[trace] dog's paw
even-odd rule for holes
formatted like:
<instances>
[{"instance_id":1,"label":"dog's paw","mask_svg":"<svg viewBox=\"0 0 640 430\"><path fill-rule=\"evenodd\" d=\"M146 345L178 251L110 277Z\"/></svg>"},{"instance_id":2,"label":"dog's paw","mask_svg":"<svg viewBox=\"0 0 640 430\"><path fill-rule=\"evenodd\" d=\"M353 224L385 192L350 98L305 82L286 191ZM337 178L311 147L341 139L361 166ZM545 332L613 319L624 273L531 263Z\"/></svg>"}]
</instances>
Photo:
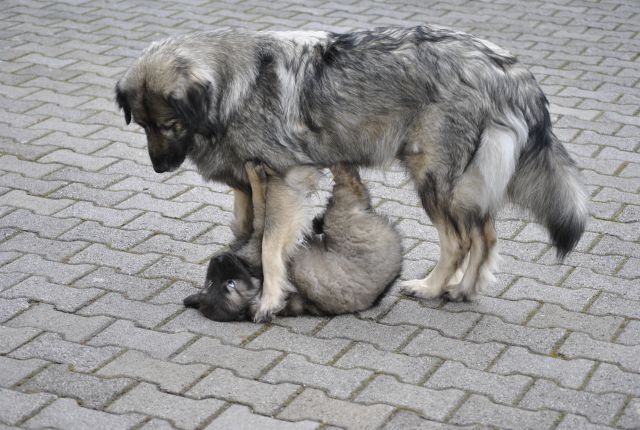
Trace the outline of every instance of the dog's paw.
<instances>
[{"instance_id":1,"label":"dog's paw","mask_svg":"<svg viewBox=\"0 0 640 430\"><path fill-rule=\"evenodd\" d=\"M286 305L285 294L279 294L276 296L267 296L263 294L259 302L253 318L254 322L261 323L269 322L273 320L278 312L282 310Z\"/></svg>"},{"instance_id":2,"label":"dog's paw","mask_svg":"<svg viewBox=\"0 0 640 430\"><path fill-rule=\"evenodd\" d=\"M269 309L261 309L259 308L255 313L253 317L253 322L256 323L267 323L273 321L274 317L275 317L275 313Z\"/></svg>"},{"instance_id":3,"label":"dog's paw","mask_svg":"<svg viewBox=\"0 0 640 430\"><path fill-rule=\"evenodd\" d=\"M400 293L408 296L417 298L422 299L433 299L441 296L443 290L439 287L428 284L423 278L418 280L413 280L405 281L400 284Z\"/></svg>"},{"instance_id":4,"label":"dog's paw","mask_svg":"<svg viewBox=\"0 0 640 430\"><path fill-rule=\"evenodd\" d=\"M447 291L442 294L442 299L453 302L467 302L471 301L475 298L476 294L472 291L465 289L461 288L458 284L454 286L450 286Z\"/></svg>"}]
</instances>

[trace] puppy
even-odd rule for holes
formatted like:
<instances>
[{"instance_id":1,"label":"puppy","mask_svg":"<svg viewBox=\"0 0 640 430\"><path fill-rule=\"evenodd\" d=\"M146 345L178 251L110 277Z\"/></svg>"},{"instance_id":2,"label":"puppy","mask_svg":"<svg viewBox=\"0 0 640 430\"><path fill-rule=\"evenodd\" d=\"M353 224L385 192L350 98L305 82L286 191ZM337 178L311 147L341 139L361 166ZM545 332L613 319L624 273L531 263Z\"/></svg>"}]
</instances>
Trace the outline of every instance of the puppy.
<instances>
[{"instance_id":1,"label":"puppy","mask_svg":"<svg viewBox=\"0 0 640 430\"><path fill-rule=\"evenodd\" d=\"M356 169L345 165L332 167L335 184L324 215L315 219L313 225L313 233L308 236L304 244L294 250L289 266L289 276L293 289L285 301L285 307L277 315L294 316L303 314L322 315L334 315L365 310L374 304L398 275L401 269L402 250L400 237L387 220L373 212L369 194ZM208 318L218 321L233 321L251 319L256 310L262 290L259 268L261 246L253 240L236 253L226 253L212 259L208 267L204 292L187 297L184 301L185 306L197 308ZM249 165L248 172L254 198L255 222L255 239L259 238L264 230L264 196L268 195L277 178L265 178L261 169Z\"/></svg>"}]
</instances>

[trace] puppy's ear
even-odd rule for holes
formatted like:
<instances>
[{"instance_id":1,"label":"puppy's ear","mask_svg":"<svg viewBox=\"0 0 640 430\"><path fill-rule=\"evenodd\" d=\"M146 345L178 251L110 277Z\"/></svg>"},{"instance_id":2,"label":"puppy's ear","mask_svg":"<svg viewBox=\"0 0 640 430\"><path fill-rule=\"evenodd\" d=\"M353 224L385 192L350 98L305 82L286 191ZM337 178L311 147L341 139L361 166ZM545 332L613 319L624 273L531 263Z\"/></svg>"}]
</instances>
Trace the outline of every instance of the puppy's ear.
<instances>
[{"instance_id":1,"label":"puppy's ear","mask_svg":"<svg viewBox=\"0 0 640 430\"><path fill-rule=\"evenodd\" d=\"M211 82L192 82L184 92L176 92L169 96L169 104L174 110L178 117L184 121L191 130L200 130L210 128L209 114L211 99Z\"/></svg>"},{"instance_id":2,"label":"puppy's ear","mask_svg":"<svg viewBox=\"0 0 640 430\"><path fill-rule=\"evenodd\" d=\"M123 110L126 124L129 125L131 121L131 111L129 103L127 98L124 92L122 91L118 82L115 89L116 95L116 103L118 104L119 108Z\"/></svg>"},{"instance_id":3,"label":"puppy's ear","mask_svg":"<svg viewBox=\"0 0 640 430\"><path fill-rule=\"evenodd\" d=\"M190 308L194 308L198 309L200 306L205 296L205 295L201 293L197 293L189 296L184 299L183 302L184 306Z\"/></svg>"}]
</instances>

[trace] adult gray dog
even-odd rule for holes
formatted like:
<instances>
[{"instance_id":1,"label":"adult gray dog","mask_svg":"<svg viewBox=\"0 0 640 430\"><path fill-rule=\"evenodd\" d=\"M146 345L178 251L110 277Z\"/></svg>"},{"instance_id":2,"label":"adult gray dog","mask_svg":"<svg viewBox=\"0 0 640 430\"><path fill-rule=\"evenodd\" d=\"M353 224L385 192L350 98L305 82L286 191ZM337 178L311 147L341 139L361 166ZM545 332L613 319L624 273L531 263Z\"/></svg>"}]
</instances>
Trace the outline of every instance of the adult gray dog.
<instances>
[{"instance_id":1,"label":"adult gray dog","mask_svg":"<svg viewBox=\"0 0 640 430\"><path fill-rule=\"evenodd\" d=\"M251 227L250 189L243 166L247 160L260 160L282 175L297 166L325 167L342 163L366 166L383 166L396 158L406 167L415 183L424 208L438 230L441 253L436 266L426 278L403 283L403 292L426 299L446 294L453 299L469 299L492 278L496 239L493 217L507 199L529 209L548 230L560 258L572 250L582 235L587 217L586 195L572 159L552 131L547 100L533 76L508 52L487 41L462 33L430 25L412 28L386 28L342 34L322 32L259 32L224 30L174 37L152 44L130 68L116 86L116 97L128 124L132 118L146 130L150 157L156 172L174 171L188 156L206 179L225 182L235 189L236 235L246 235ZM264 321L283 306L287 283L286 260L302 223L282 219L274 206L268 214L262 248L264 284L256 321Z\"/></svg>"}]
</instances>

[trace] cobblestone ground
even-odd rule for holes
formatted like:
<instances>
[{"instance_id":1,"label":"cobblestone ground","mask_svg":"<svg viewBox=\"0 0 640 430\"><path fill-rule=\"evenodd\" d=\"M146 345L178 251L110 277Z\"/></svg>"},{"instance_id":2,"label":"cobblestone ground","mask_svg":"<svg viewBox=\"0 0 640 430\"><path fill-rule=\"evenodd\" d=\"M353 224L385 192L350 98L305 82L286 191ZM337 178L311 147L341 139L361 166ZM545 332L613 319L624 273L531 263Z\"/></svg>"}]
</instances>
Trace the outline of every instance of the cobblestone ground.
<instances>
[{"instance_id":1,"label":"cobblestone ground","mask_svg":"<svg viewBox=\"0 0 640 430\"><path fill-rule=\"evenodd\" d=\"M640 3L634 0L586 1L417 1L412 2L255 0L225 1L4 1L0 5L0 418L1 428L130 429L315 428L443 428L466 427L589 429L640 427L640 137L639 100ZM498 224L504 258L497 282L474 303L419 302L392 294L373 310L345 317L281 319L270 325L214 323L181 306L181 299L201 284L208 258L229 242L232 198L227 187L204 183L190 167L162 176L152 172L141 130L126 126L113 101L113 83L146 44L165 35L232 25L260 29L293 28L343 30L381 25L435 23L475 33L514 51L533 71L550 97L556 130L580 165L590 193L592 217L577 251L558 265L541 229L516 211L504 211ZM405 237L405 279L424 274L437 258L436 233L422 212L406 176L393 170L367 173L378 210L390 216Z\"/></svg>"}]
</instances>

